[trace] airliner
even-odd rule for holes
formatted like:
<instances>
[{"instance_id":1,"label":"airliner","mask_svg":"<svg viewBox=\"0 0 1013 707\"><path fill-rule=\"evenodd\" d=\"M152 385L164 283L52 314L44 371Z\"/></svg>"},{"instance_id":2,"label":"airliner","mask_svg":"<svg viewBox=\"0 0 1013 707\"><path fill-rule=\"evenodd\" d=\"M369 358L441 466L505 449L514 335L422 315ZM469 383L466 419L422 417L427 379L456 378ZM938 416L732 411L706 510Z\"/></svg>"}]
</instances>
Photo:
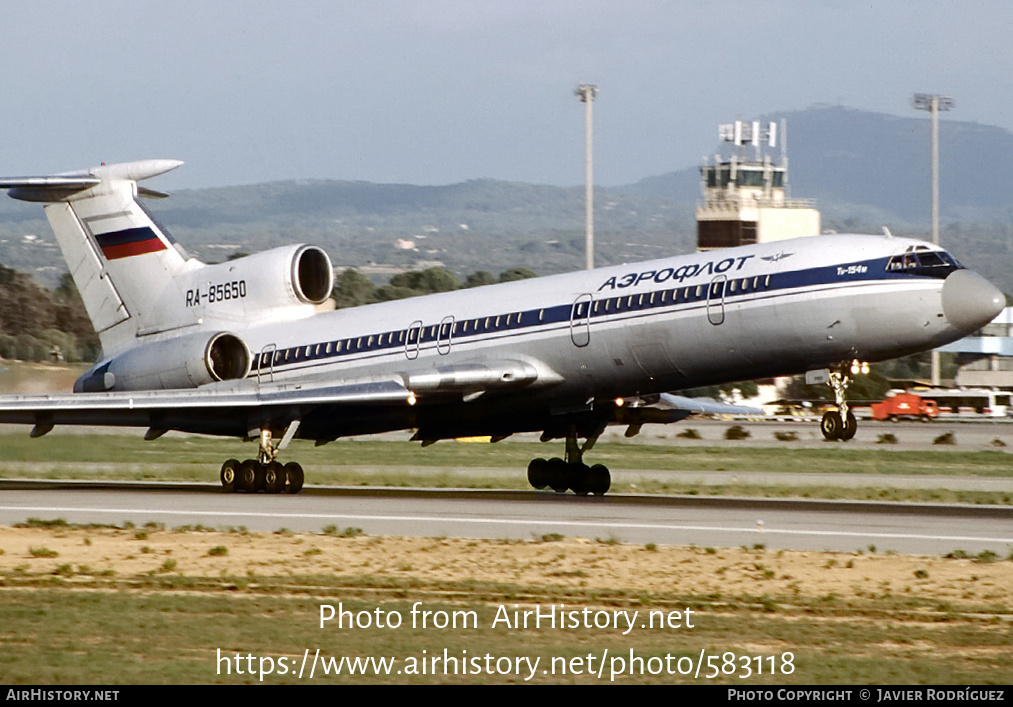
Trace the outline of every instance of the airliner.
<instances>
[{"instance_id":1,"label":"airliner","mask_svg":"<svg viewBox=\"0 0 1013 707\"><path fill-rule=\"evenodd\" d=\"M600 495L611 487L608 468L583 462L608 424L623 425L631 437L646 423L672 423L696 413L730 411L724 406L669 394L687 388L802 373L833 388L838 408L825 414L820 427L828 439L847 440L858 426L847 404L846 387L864 365L931 349L966 336L989 322L1004 307L1004 294L935 245L887 235L824 235L672 257L338 310L325 307L333 286L333 265L323 249L305 244L282 247L214 265L197 261L144 209L139 199L168 196L137 184L182 165L176 160L145 160L50 176L0 179L12 198L41 202L102 345L102 356L65 395L0 397L0 422L28 424L37 438L59 425L100 425L147 428L145 439L155 439L170 430L243 438L259 445L255 459L224 461L219 474L224 490L298 493L305 480L300 464L279 460L294 437L324 444L342 437L408 429L423 446L445 439L485 435L496 441L520 432L540 432L542 441L563 440L562 456L532 460L526 472L533 487Z\"/></svg>"}]
</instances>

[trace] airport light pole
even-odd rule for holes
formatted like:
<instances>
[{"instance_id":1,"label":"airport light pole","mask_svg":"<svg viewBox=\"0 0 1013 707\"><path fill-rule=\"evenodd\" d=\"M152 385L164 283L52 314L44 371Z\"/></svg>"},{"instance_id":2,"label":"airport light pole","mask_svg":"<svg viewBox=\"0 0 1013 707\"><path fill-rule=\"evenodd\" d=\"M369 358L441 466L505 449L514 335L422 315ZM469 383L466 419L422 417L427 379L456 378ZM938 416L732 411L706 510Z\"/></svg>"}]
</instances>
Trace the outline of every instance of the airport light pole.
<instances>
[{"instance_id":1,"label":"airport light pole","mask_svg":"<svg viewBox=\"0 0 1013 707\"><path fill-rule=\"evenodd\" d=\"M589 270L594 268L593 199L592 132L592 106L594 99L598 92L598 86L590 84L579 84L574 94L585 104L585 160L586 182L585 199L586 203L585 224L585 267Z\"/></svg>"},{"instance_id":2,"label":"airport light pole","mask_svg":"<svg viewBox=\"0 0 1013 707\"><path fill-rule=\"evenodd\" d=\"M931 118L931 218L932 243L939 246L939 191L938 178L939 174L938 113L942 111L948 111L953 108L954 103L951 97L937 94L913 94L912 105L915 109L929 111ZM931 377L933 386L939 386L941 382L940 369L940 356L938 351L934 349L931 353Z\"/></svg>"}]
</instances>

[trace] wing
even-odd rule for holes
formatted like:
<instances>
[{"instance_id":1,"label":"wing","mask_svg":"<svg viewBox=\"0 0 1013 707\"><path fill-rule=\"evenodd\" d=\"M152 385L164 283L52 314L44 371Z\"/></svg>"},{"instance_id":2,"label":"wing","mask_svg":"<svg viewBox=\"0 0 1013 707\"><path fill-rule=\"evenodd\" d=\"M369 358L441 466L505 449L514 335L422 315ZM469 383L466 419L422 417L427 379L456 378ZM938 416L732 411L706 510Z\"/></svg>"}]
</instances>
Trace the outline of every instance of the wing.
<instances>
[{"instance_id":1,"label":"wing","mask_svg":"<svg viewBox=\"0 0 1013 707\"><path fill-rule=\"evenodd\" d=\"M149 437L171 430L226 436L253 436L262 428L282 429L298 419L301 437L320 440L418 426L409 409L416 403L416 394L434 400L468 402L490 391L499 391L531 385L540 375L529 363L505 360L430 368L381 380L256 385L251 381L227 384L215 384L186 390L80 393L61 395L0 397L0 423L35 425L31 435L42 436L58 425L89 425L149 428Z\"/></svg>"},{"instance_id":2,"label":"wing","mask_svg":"<svg viewBox=\"0 0 1013 707\"><path fill-rule=\"evenodd\" d=\"M153 431L178 430L242 437L265 425L280 426L323 409L405 407L414 404L414 395L397 380L380 381L316 386L278 385L245 391L210 388L191 390L121 392L34 396L0 396L0 423L30 424L35 426L31 435L40 437L57 425L93 425L149 428Z\"/></svg>"}]
</instances>

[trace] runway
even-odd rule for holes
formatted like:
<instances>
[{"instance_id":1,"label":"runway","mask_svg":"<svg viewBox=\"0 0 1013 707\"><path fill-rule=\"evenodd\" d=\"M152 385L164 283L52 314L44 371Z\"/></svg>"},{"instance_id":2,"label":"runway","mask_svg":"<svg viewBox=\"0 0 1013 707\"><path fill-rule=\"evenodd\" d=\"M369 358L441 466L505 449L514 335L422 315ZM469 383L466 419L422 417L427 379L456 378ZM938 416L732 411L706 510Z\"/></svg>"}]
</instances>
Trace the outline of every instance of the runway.
<instances>
[{"instance_id":1,"label":"runway","mask_svg":"<svg viewBox=\"0 0 1013 707\"><path fill-rule=\"evenodd\" d=\"M119 524L157 522L169 528L201 525L214 528L244 527L261 533L281 530L320 532L328 526L361 528L366 534L531 539L554 533L591 540L722 547L762 544L768 548L842 552L867 551L941 555L958 549L974 554L988 549L1005 558L1013 549L1013 511L1007 507L748 499L720 497L669 497L616 494L601 498L523 491L436 491L416 489L310 488L295 496L224 494L217 486L200 484L40 482L0 482L0 524L10 525L34 518L81 523Z\"/></svg>"}]
</instances>

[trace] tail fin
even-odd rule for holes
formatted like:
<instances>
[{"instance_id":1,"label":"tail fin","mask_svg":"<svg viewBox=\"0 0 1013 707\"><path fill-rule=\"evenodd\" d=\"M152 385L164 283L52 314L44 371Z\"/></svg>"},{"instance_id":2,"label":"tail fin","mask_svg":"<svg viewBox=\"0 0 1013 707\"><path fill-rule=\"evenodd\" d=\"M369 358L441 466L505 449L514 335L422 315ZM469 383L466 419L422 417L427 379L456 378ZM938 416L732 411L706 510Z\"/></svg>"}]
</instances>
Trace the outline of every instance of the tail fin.
<instances>
[{"instance_id":1,"label":"tail fin","mask_svg":"<svg viewBox=\"0 0 1013 707\"><path fill-rule=\"evenodd\" d=\"M104 165L85 172L47 177L0 179L0 188L7 188L12 198L46 203L45 212L106 354L111 355L127 347L143 329L159 318L156 309L177 275L199 264L187 257L185 253L139 204L138 196L163 197L168 195L137 187L137 181L164 173L183 164L175 160L148 160L138 162Z\"/></svg>"}]
</instances>

